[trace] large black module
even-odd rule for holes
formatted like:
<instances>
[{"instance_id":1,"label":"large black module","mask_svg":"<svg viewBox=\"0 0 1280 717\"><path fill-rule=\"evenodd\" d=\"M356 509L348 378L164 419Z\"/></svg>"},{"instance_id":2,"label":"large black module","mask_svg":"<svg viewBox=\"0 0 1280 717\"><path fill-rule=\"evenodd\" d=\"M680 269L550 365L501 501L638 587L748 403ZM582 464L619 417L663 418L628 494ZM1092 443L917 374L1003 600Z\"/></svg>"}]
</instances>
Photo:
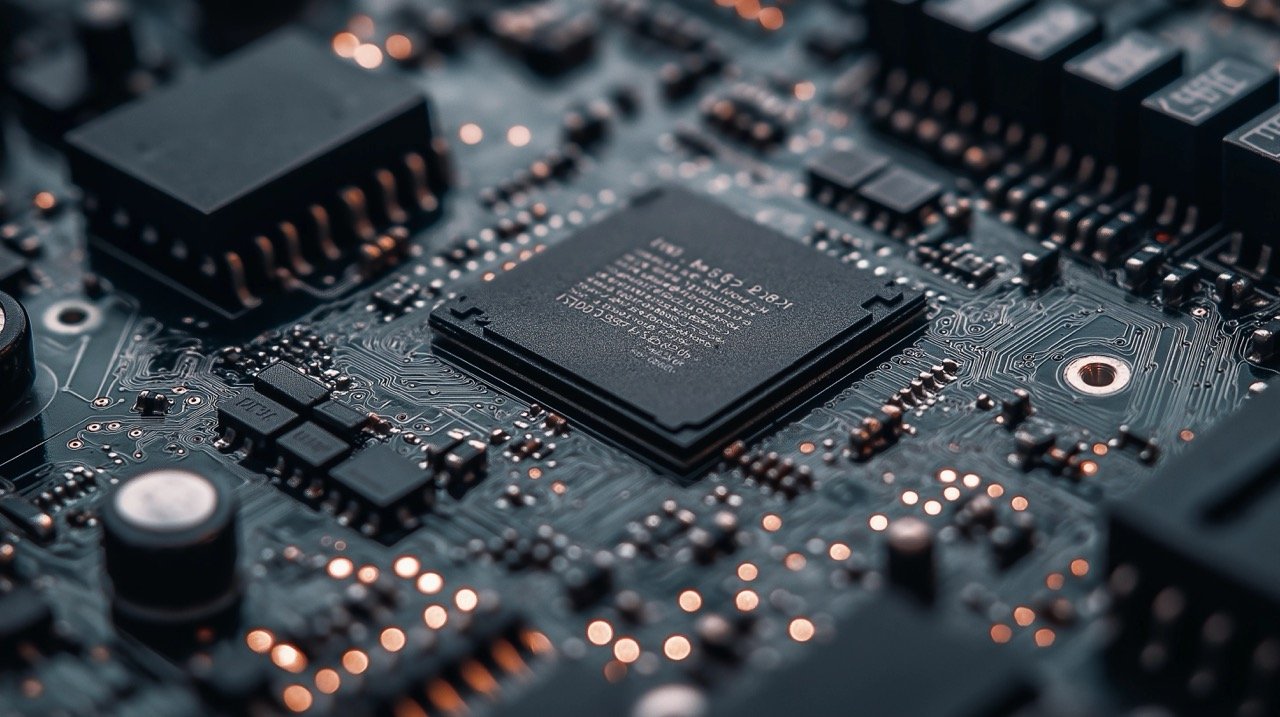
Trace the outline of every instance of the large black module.
<instances>
[{"instance_id":1,"label":"large black module","mask_svg":"<svg viewBox=\"0 0 1280 717\"><path fill-rule=\"evenodd\" d=\"M233 312L256 306L267 296L299 287L298 279L350 263L356 246L370 245L358 255L364 260L387 253L376 232L435 209L441 184L426 100L418 86L392 75L367 72L334 56L328 49L298 32L276 35L246 49L208 71L92 121L67 135L72 178L85 190L85 207L92 231L116 249L190 285L206 299Z\"/></svg>"},{"instance_id":2,"label":"large black module","mask_svg":"<svg viewBox=\"0 0 1280 717\"><path fill-rule=\"evenodd\" d=\"M434 346L460 364L567 415L653 465L685 475L706 464L721 447L840 378L901 333L925 308L922 295L835 261L756 223L705 197L674 188L662 188L637 198L631 206L490 282L473 284L433 312Z\"/></svg>"}]
</instances>

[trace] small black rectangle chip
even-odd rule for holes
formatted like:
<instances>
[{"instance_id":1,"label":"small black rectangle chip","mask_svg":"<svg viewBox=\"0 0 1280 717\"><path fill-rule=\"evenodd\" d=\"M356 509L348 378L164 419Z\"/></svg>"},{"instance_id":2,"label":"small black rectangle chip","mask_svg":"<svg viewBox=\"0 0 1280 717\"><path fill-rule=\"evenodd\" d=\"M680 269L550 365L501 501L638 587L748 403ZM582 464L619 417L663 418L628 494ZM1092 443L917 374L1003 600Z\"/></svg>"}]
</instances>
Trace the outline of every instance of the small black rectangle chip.
<instances>
[{"instance_id":1,"label":"small black rectangle chip","mask_svg":"<svg viewBox=\"0 0 1280 717\"><path fill-rule=\"evenodd\" d=\"M895 167L884 172L861 188L860 195L875 208L887 212L896 220L902 221L920 217L921 213L941 196L943 188L942 184L905 167Z\"/></svg>"},{"instance_id":2,"label":"small black rectangle chip","mask_svg":"<svg viewBox=\"0 0 1280 717\"><path fill-rule=\"evenodd\" d=\"M490 281L476 283L436 309L431 316L434 345L441 354L526 397L549 406L657 467L685 475L709 462L723 446L840 379L895 338L924 308L923 297L888 280L830 259L703 196L670 187L646 193L623 210Z\"/></svg>"},{"instance_id":3,"label":"small black rectangle chip","mask_svg":"<svg viewBox=\"0 0 1280 717\"><path fill-rule=\"evenodd\" d=\"M427 496L433 495L434 485L430 474L387 444L379 443L364 449L335 467L330 474L338 490L356 500L371 511L376 513L430 502Z\"/></svg>"},{"instance_id":4,"label":"small black rectangle chip","mask_svg":"<svg viewBox=\"0 0 1280 717\"><path fill-rule=\"evenodd\" d=\"M369 416L345 404L330 400L320 404L313 409L312 415L313 419L328 429L349 440L355 439L369 422Z\"/></svg>"},{"instance_id":5,"label":"small black rectangle chip","mask_svg":"<svg viewBox=\"0 0 1280 717\"><path fill-rule=\"evenodd\" d=\"M287 362L279 361L259 372L254 378L254 385L260 392L297 410L303 410L312 408L328 398L330 390L317 380L303 373L295 366Z\"/></svg>"},{"instance_id":6,"label":"small black rectangle chip","mask_svg":"<svg viewBox=\"0 0 1280 717\"><path fill-rule=\"evenodd\" d=\"M83 189L90 230L116 252L134 256L160 272L181 276L197 294L230 312L258 306L263 296L291 289L316 266L340 260L355 244L375 240L377 228L398 224L436 204L433 193L441 189L426 99L420 87L395 75L369 72L336 57L324 44L291 30L254 44L200 74L154 92L68 133L68 159L74 181Z\"/></svg>"},{"instance_id":7,"label":"small black rectangle chip","mask_svg":"<svg viewBox=\"0 0 1280 717\"><path fill-rule=\"evenodd\" d=\"M870 150L855 148L848 150L832 150L809 163L807 167L809 182L809 195L816 200L826 204L834 204L852 195L857 188L888 166L890 159L884 155Z\"/></svg>"},{"instance_id":8,"label":"small black rectangle chip","mask_svg":"<svg viewBox=\"0 0 1280 717\"><path fill-rule=\"evenodd\" d=\"M314 423L306 422L286 433L278 439L277 446L294 467L308 472L321 470L332 465L350 451L350 444Z\"/></svg>"},{"instance_id":9,"label":"small black rectangle chip","mask_svg":"<svg viewBox=\"0 0 1280 717\"><path fill-rule=\"evenodd\" d=\"M253 389L243 389L233 395L220 401L217 409L220 429L224 431L229 429L236 432L238 437L249 437L259 439L268 439L277 437L299 420L298 414L270 398Z\"/></svg>"}]
</instances>

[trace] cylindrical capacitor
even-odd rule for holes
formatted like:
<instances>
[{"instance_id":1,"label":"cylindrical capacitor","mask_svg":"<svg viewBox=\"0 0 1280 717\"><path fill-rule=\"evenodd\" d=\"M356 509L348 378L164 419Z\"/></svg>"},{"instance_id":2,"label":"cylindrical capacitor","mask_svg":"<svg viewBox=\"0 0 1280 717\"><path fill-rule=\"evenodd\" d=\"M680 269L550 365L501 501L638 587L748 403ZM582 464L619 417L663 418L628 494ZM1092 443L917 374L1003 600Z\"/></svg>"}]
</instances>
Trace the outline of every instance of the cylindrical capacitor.
<instances>
[{"instance_id":1,"label":"cylindrical capacitor","mask_svg":"<svg viewBox=\"0 0 1280 717\"><path fill-rule=\"evenodd\" d=\"M138 53L134 34L132 10L125 0L87 0L80 7L76 20L76 30L85 58L86 68L94 81L107 86L96 88L102 90L122 85L129 75L138 65Z\"/></svg>"},{"instance_id":2,"label":"cylindrical capacitor","mask_svg":"<svg viewBox=\"0 0 1280 717\"><path fill-rule=\"evenodd\" d=\"M235 601L238 591L237 569L236 500L228 482L220 476L176 466L149 469L124 480L108 498L102 512L104 552L107 572L112 584L114 606L126 619L146 623L181 623L201 620Z\"/></svg>"},{"instance_id":3,"label":"cylindrical capacitor","mask_svg":"<svg viewBox=\"0 0 1280 717\"><path fill-rule=\"evenodd\" d=\"M0 418L22 403L28 395L35 377L35 366L30 323L24 308L17 300L5 293L0 293Z\"/></svg>"},{"instance_id":4,"label":"cylindrical capacitor","mask_svg":"<svg viewBox=\"0 0 1280 717\"><path fill-rule=\"evenodd\" d=\"M905 517L895 521L888 527L887 536L888 559L887 564L888 579L894 584L910 592L926 603L932 602L936 592L936 575L933 532L929 525L919 518Z\"/></svg>"}]
</instances>

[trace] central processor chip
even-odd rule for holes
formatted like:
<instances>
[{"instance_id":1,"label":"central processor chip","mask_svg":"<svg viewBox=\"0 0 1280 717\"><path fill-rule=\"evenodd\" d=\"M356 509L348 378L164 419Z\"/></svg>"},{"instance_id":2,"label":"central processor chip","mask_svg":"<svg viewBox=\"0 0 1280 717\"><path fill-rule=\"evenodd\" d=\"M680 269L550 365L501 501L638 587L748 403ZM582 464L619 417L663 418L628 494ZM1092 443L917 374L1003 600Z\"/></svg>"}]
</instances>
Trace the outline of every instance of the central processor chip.
<instances>
[{"instance_id":1,"label":"central processor chip","mask_svg":"<svg viewBox=\"0 0 1280 717\"><path fill-rule=\"evenodd\" d=\"M708 464L724 446L839 380L914 323L926 307L922 296L869 272L848 266L741 216L707 197L672 187L647 192L625 209L488 282L472 284L431 314L435 347L448 359L565 416L653 465L685 476Z\"/></svg>"}]
</instances>

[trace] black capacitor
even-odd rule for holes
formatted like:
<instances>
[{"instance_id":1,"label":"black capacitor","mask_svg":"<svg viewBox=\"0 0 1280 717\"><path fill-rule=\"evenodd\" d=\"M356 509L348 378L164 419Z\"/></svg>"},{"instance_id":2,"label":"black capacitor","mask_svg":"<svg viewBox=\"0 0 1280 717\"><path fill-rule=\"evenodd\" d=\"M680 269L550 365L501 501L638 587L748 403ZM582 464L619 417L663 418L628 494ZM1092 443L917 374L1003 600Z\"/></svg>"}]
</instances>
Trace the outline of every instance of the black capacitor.
<instances>
[{"instance_id":1,"label":"black capacitor","mask_svg":"<svg viewBox=\"0 0 1280 717\"><path fill-rule=\"evenodd\" d=\"M138 65L138 53L134 33L132 8L122 0L89 0L81 5L76 17L76 32L84 54L86 71L101 90L123 85L128 76Z\"/></svg>"},{"instance_id":2,"label":"black capacitor","mask_svg":"<svg viewBox=\"0 0 1280 717\"><path fill-rule=\"evenodd\" d=\"M234 602L238 594L237 563L236 499L227 480L210 472L179 465L144 470L123 481L106 500L102 513L104 554L116 612L130 621L153 625L197 622L218 613Z\"/></svg>"},{"instance_id":3,"label":"black capacitor","mask_svg":"<svg viewBox=\"0 0 1280 717\"><path fill-rule=\"evenodd\" d=\"M936 574L933 530L923 520L913 517L905 517L892 522L887 531L887 547L888 551L887 574L890 582L911 593L925 603L932 603L936 593Z\"/></svg>"},{"instance_id":4,"label":"black capacitor","mask_svg":"<svg viewBox=\"0 0 1280 717\"><path fill-rule=\"evenodd\" d=\"M0 293L0 417L21 404L28 394L35 378L35 367L30 322L25 310L17 300L8 294Z\"/></svg>"}]
</instances>

